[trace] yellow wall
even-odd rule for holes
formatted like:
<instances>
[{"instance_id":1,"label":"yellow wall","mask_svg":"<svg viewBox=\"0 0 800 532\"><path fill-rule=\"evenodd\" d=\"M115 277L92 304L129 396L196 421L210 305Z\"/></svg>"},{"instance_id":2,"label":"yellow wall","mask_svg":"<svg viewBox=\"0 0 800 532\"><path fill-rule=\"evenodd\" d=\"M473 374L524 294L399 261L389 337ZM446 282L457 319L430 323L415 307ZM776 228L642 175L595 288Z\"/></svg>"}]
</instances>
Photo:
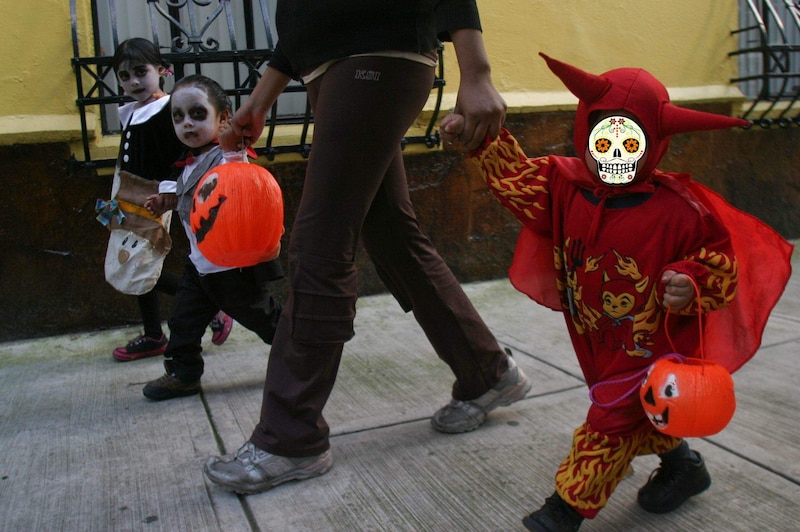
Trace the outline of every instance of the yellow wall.
<instances>
[{"instance_id":1,"label":"yellow wall","mask_svg":"<svg viewBox=\"0 0 800 532\"><path fill-rule=\"evenodd\" d=\"M538 55L539 51L593 73L600 73L618 67L639 67L647 69L667 86L673 101L696 101L740 98L740 92L728 82L736 74L737 62L727 54L736 48L736 38L729 33L737 27L738 10L736 1L660 0L574 0L569 2L548 0L478 0L484 28L484 39L493 67L493 80L506 99L511 110L561 108L576 101L564 88ZM448 47L445 65L449 66L447 80L451 88L458 84L452 47Z\"/></svg>"},{"instance_id":2,"label":"yellow wall","mask_svg":"<svg viewBox=\"0 0 800 532\"><path fill-rule=\"evenodd\" d=\"M737 45L730 33L737 26L737 1L660 0L575 0L571 2L548 0L479 0L484 27L484 38L493 66L493 79L509 104L510 112L570 107L575 102L536 54L540 51L595 73L622 66L640 66L646 68L667 85L674 101L723 100L740 97L738 90L728 82L736 73L736 61L726 55ZM0 47L3 67L0 76L0 144L74 141L80 139L74 76L71 65L72 47L69 0L34 0L30 2L6 2L0 20ZM444 108L452 107L458 83L458 74L452 46L447 46L445 63L448 95L443 104ZM89 19L90 0L77 0L82 49L91 50ZM117 142L102 142L113 147Z\"/></svg>"},{"instance_id":3,"label":"yellow wall","mask_svg":"<svg viewBox=\"0 0 800 532\"><path fill-rule=\"evenodd\" d=\"M0 110L0 144L50 142L73 140L80 137L80 125L75 102L76 95L74 76L71 69L72 45L69 0L35 0L28 2L4 2L0 23L0 52L2 56L0 74L0 100L3 104Z\"/></svg>"}]
</instances>

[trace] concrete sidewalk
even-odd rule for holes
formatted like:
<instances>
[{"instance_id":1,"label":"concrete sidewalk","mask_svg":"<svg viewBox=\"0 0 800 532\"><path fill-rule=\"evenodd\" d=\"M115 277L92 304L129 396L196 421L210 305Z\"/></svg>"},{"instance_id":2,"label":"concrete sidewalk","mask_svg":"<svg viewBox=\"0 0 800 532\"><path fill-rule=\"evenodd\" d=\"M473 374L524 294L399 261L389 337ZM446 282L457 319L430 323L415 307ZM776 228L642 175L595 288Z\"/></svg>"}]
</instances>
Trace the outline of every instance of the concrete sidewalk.
<instances>
[{"instance_id":1,"label":"concrete sidewalk","mask_svg":"<svg viewBox=\"0 0 800 532\"><path fill-rule=\"evenodd\" d=\"M513 349L517 361L534 383L526 400L494 412L481 430L461 435L442 435L431 428L428 417L448 400L452 378L411 317L403 314L390 295L365 297L359 301L356 338L347 344L339 379L325 413L332 428L335 465L329 473L313 480L287 484L266 493L239 498L205 481L201 466L209 455L233 452L248 437L258 418L268 349L251 333L239 325L221 348L204 339L206 366L202 395L158 403L144 399L141 386L163 372L160 358L124 363L113 362L110 351L138 333L134 328L0 344L0 446L0 531L351 531L523 531L520 520L552 493L554 471L569 449L573 431L583 420L590 401L560 315L537 306L502 280L465 285L466 290L502 344ZM622 482L607 508L580 529L590 531L691 531L800 530L800 276L796 274L771 318L759 354L735 375L738 409L731 424L719 435L690 442L704 456L713 480L712 488L669 515L649 515L635 505L636 492L659 462L652 456L634 461L635 474Z\"/></svg>"}]
</instances>

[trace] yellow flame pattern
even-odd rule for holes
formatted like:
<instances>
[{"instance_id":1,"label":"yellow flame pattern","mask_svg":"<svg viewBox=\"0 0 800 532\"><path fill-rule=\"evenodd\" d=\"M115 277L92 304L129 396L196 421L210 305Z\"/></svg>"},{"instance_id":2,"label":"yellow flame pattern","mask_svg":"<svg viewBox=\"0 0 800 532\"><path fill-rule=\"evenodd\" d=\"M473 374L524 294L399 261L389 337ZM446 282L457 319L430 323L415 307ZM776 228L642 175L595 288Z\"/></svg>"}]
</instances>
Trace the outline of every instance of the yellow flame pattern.
<instances>
[{"instance_id":1,"label":"yellow flame pattern","mask_svg":"<svg viewBox=\"0 0 800 532\"><path fill-rule=\"evenodd\" d=\"M595 432L586 422L574 432L572 450L560 466L555 477L557 493L584 517L593 518L607 503L609 498L626 473L633 459L637 456L652 454L662 454L678 446L682 440L661 433L649 427L632 435L620 436L611 436Z\"/></svg>"}]
</instances>

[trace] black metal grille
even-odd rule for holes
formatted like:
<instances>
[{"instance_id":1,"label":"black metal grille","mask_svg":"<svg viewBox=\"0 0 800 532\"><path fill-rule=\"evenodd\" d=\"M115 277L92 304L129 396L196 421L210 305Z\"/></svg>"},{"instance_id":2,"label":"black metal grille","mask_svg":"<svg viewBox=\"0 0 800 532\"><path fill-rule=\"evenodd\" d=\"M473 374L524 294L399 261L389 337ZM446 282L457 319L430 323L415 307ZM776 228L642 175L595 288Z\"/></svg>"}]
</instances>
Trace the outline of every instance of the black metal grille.
<instances>
[{"instance_id":1,"label":"black metal grille","mask_svg":"<svg viewBox=\"0 0 800 532\"><path fill-rule=\"evenodd\" d=\"M149 19L149 35L129 35L149 38L161 48L164 59L173 65L176 81L188 73L201 73L211 65L222 65L228 81L217 79L238 107L244 97L250 94L260 78L261 71L273 54L273 30L266 0L145 0L139 0ZM118 90L112 66L113 49L128 36L120 37L126 28L121 28L118 6L130 7L132 0L120 5L116 0L96 0L92 2L91 29L95 44L93 56L82 56L79 44L80 31L76 0L71 0L73 54L72 64L75 75L77 95L76 102L80 115L84 160L72 162L77 167L111 167L116 159L92 159L90 131L94 131L94 124L89 124L88 114L95 108L100 114L102 123L107 123L104 106L130 101ZM298 153L307 158L310 150L309 127L314 121L306 98L305 111L288 114L279 108L279 101L274 104L267 121L263 137L253 149L271 160L278 154ZM435 127L439 115L445 81L442 53L440 49L439 64L432 90L437 98L424 134L404 137L402 145L421 144L431 148L439 145L440 139ZM302 125L294 143L274 145L278 126L289 124ZM283 94L304 94L306 88L300 84L290 84ZM103 36L109 36L110 45L103 46ZM109 134L115 131L107 126L102 133Z\"/></svg>"},{"instance_id":2,"label":"black metal grille","mask_svg":"<svg viewBox=\"0 0 800 532\"><path fill-rule=\"evenodd\" d=\"M800 9L798 0L773 1L769 0L740 0L740 28L731 33L739 36L739 49L729 55L738 57L740 76L730 81L739 85L750 101L743 117L765 128L775 125L786 128L793 124L800 125Z\"/></svg>"}]
</instances>

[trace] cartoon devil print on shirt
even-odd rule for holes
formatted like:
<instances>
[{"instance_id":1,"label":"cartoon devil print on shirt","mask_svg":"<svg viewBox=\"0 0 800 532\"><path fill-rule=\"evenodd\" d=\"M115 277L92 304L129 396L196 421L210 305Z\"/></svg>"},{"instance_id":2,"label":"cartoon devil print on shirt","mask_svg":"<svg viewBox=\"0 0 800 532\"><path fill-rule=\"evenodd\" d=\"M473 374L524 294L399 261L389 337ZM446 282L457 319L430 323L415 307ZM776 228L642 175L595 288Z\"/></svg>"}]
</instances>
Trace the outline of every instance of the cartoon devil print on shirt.
<instances>
[{"instance_id":1,"label":"cartoon devil print on shirt","mask_svg":"<svg viewBox=\"0 0 800 532\"><path fill-rule=\"evenodd\" d=\"M585 248L579 239L571 242L568 238L563 256L563 264L566 275L566 305L570 312L574 326L580 334L589 334L593 343L603 345L609 352L623 352L632 357L649 358L653 352L648 348L652 343L651 337L657 326L655 292L648 277L642 275L634 258L624 256L614 250L596 257L585 256ZM600 298L585 298L588 293L598 293ZM583 290L589 283L598 290Z\"/></svg>"}]
</instances>

